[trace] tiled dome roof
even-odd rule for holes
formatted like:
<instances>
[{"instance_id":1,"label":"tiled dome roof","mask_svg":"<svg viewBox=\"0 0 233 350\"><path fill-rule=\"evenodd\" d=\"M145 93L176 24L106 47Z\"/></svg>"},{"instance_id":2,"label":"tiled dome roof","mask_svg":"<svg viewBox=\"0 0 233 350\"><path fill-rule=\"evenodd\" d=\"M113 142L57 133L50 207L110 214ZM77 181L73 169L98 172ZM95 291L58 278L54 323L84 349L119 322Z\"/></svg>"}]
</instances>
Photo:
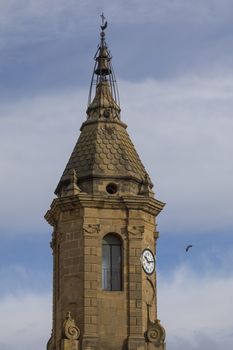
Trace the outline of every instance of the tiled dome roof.
<instances>
[{"instance_id":1,"label":"tiled dome roof","mask_svg":"<svg viewBox=\"0 0 233 350\"><path fill-rule=\"evenodd\" d=\"M79 183L86 179L103 178L129 179L141 184L147 185L151 188L153 186L143 165L126 130L126 125L120 119L120 108L118 98L118 91L115 78L111 64L111 57L105 41L105 34L102 30L101 35L101 42L98 48L95 58L96 62L92 79L89 97L89 104L87 110L87 121L83 124L79 138L63 173L55 193L59 194L61 186L69 184L75 171ZM92 99L92 92L95 86L95 94Z\"/></svg>"},{"instance_id":2,"label":"tiled dome roof","mask_svg":"<svg viewBox=\"0 0 233 350\"><path fill-rule=\"evenodd\" d=\"M148 175L144 167L126 130L126 126L122 122L116 121L109 122L105 121L96 121L91 123L89 122L84 123L80 136L68 162L60 181L60 183L68 180L72 174L73 168L77 172L78 179L96 177L134 178L137 182L142 182Z\"/></svg>"}]
</instances>

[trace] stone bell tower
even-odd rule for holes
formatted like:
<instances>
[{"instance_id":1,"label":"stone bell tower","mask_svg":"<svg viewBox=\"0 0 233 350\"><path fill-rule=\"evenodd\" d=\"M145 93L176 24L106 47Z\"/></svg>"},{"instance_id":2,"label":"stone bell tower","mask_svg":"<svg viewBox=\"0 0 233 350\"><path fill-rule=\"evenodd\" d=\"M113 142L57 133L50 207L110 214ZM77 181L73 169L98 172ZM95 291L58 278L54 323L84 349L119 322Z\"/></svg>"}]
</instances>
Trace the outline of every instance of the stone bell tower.
<instances>
[{"instance_id":1,"label":"stone bell tower","mask_svg":"<svg viewBox=\"0 0 233 350\"><path fill-rule=\"evenodd\" d=\"M53 226L51 247L53 251L53 317L52 334L47 346L47 350L165 350L165 331L157 317L157 312L155 250L158 233L156 229L156 218L165 204L155 199L151 181L134 147L126 130L127 126L121 119L117 88L110 55L105 39L105 31L107 24L103 19L100 42L95 58L95 65L91 84L86 121L82 124L80 135L55 191L56 196L44 218Z\"/></svg>"}]
</instances>

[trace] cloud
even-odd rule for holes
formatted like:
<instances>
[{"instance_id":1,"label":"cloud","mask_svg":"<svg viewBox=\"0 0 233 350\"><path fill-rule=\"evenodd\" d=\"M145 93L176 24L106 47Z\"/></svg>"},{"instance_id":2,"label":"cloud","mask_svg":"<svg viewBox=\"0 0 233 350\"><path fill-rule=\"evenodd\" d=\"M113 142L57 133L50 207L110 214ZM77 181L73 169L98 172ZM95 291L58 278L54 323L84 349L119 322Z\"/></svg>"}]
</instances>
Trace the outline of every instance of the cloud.
<instances>
[{"instance_id":1,"label":"cloud","mask_svg":"<svg viewBox=\"0 0 233 350\"><path fill-rule=\"evenodd\" d=\"M213 68L221 72L232 67L232 48L231 41L232 23L230 15L232 11L232 2L225 0L220 3L216 1L199 1L193 2L186 0L172 1L168 0L160 1L149 0L145 2L134 0L111 2L104 0L95 2L88 0L40 0L3 0L0 5L0 28L1 32L0 41L1 61L0 72L1 76L0 87L0 94L1 98L42 91L86 84L87 79L84 71L90 70L91 61L90 57L94 54L97 43L100 20L99 14L104 11L108 20L107 41L111 43L111 48L115 58L115 63L120 76L127 80L142 80L148 77L163 79L170 76L180 76L185 72L204 72L209 71ZM84 69L76 76L78 62ZM132 7L134 13L132 17Z\"/></svg>"},{"instance_id":2,"label":"cloud","mask_svg":"<svg viewBox=\"0 0 233 350\"><path fill-rule=\"evenodd\" d=\"M75 31L79 22L80 18L85 17L83 11L86 11L86 7L83 0L78 2L73 0L63 1L65 0L19 0L2 0L0 6L0 11L1 29L4 34L1 39L0 44L3 47L11 47L15 45L20 45L36 43L43 41L54 39ZM75 21L75 14L77 14L77 17Z\"/></svg>"},{"instance_id":3,"label":"cloud","mask_svg":"<svg viewBox=\"0 0 233 350\"><path fill-rule=\"evenodd\" d=\"M226 230L232 228L232 180L233 164L229 161L233 144L231 132L233 126L232 111L233 76L229 75L224 77L196 77L188 76L184 78L164 81L148 80L141 83L120 82L122 109L122 119L129 124L129 132L143 161L150 173L154 183L157 197L168 204L159 218L163 229L178 232L200 232L208 230ZM2 104L0 109L1 123L0 137L1 161L1 193L4 200L0 204L3 217L1 225L6 228L14 228L32 230L43 222L42 217L50 202L55 188L73 148L79 133L79 128L85 119L87 91L78 90L31 98ZM10 219L14 215L14 222Z\"/></svg>"},{"instance_id":4,"label":"cloud","mask_svg":"<svg viewBox=\"0 0 233 350\"><path fill-rule=\"evenodd\" d=\"M190 26L192 24L206 26L207 24L216 25L227 22L231 20L232 4L231 0L222 0L220 4L217 0L207 1L196 1L194 5L193 1L181 0L172 1L166 0L161 1L147 0L147 3L137 0L120 1L112 3L106 0L100 0L97 4L90 0L79 0L78 2L74 0L2 0L0 6L0 11L1 29L3 33L19 43L29 42L29 39L35 42L69 34L84 26L88 29L89 27L98 22L99 15L103 10L112 24L142 24L157 23L161 25L165 23L175 24L185 23ZM2 37L2 45L13 45ZM134 12L134 16L132 16L132 8Z\"/></svg>"},{"instance_id":5,"label":"cloud","mask_svg":"<svg viewBox=\"0 0 233 350\"><path fill-rule=\"evenodd\" d=\"M233 170L232 164L229 160L233 144L231 133L233 125L232 112L232 74L225 77L184 77L180 79L168 80L164 82L149 80L139 84L121 84L121 97L123 109L122 118L129 123L129 131L135 140L140 156L151 173L155 186L155 190L159 198L167 203L160 220L163 227L174 232L181 232L225 229L232 226L232 220L231 216L233 191L231 177Z\"/></svg>"},{"instance_id":6,"label":"cloud","mask_svg":"<svg viewBox=\"0 0 233 350\"><path fill-rule=\"evenodd\" d=\"M181 350L198 350L203 347L207 350L218 350L223 347L231 349L233 341L233 332L232 334L233 321L231 316L233 311L232 299L233 279L232 271L226 275L225 272L216 268L214 275L212 270L208 270L196 272L189 268L186 263L174 268L173 275L168 277L166 274L158 275L158 316L166 330L167 336L166 340L168 349ZM0 311L1 315L0 324L1 333L0 348L6 350L12 350L16 347L20 350L27 350L32 349L39 350L44 348L49 337L52 324L52 312L51 293L39 292L33 292L26 288L22 291L15 287L14 291L1 298L0 303ZM228 261L232 266L232 255ZM20 274L26 274L21 269ZM227 261L225 257L223 259Z\"/></svg>"},{"instance_id":7,"label":"cloud","mask_svg":"<svg viewBox=\"0 0 233 350\"><path fill-rule=\"evenodd\" d=\"M107 3L107 1L102 1L101 3L107 14L114 15L114 17L110 19L118 23L127 23L134 24L132 23L143 24L154 23L156 22L160 24L167 23L185 23L190 25L195 24L203 25L210 24L218 24L230 20L229 10L232 9L232 2L229 0L223 0L221 6L217 0L208 1L196 1L195 4L189 0L179 0L173 1L167 0L161 1L147 0L146 3L139 0L129 0L127 1L120 1L116 3ZM134 16L132 16L132 7L134 10Z\"/></svg>"},{"instance_id":8,"label":"cloud","mask_svg":"<svg viewBox=\"0 0 233 350\"><path fill-rule=\"evenodd\" d=\"M1 333L0 346L1 350L12 350L16 348L19 350L31 350L29 349L40 350L46 348L46 344L50 336L52 323L51 302L51 296L47 294L42 294L24 293L26 294L10 295L0 300L0 315L1 313L0 324Z\"/></svg>"},{"instance_id":9,"label":"cloud","mask_svg":"<svg viewBox=\"0 0 233 350\"><path fill-rule=\"evenodd\" d=\"M24 231L30 232L33 228L34 232L46 226L43 217L53 197L53 192L58 182L64 167L69 157L78 134L81 121L78 121L77 115L83 116L87 94L80 91L78 92L65 92L61 95L40 96L24 100L2 104L0 109L1 135L1 150L0 173L3 180L1 184L2 195L5 199L5 204L1 204L2 216L4 218L1 223L2 227L8 231L13 228L17 227L17 231ZM79 107L79 101L85 101L82 106L82 112ZM13 214L14 220L10 219Z\"/></svg>"},{"instance_id":10,"label":"cloud","mask_svg":"<svg viewBox=\"0 0 233 350\"><path fill-rule=\"evenodd\" d=\"M51 272L52 268L48 272L48 270L39 271L33 266L26 266L22 264L15 264L13 262L9 265L2 265L0 269L0 278L1 282L0 289L0 294L1 298L6 298L9 294L18 293L13 297L17 297L18 294L22 296L30 292L31 294L35 293L44 292L46 289L49 290L51 286ZM47 269L49 269L50 265L50 261L47 261ZM4 257L4 252L2 252L2 257ZM41 249L41 253L43 252ZM41 266L42 268L42 261ZM14 260L14 258L11 259Z\"/></svg>"},{"instance_id":11,"label":"cloud","mask_svg":"<svg viewBox=\"0 0 233 350\"><path fill-rule=\"evenodd\" d=\"M233 325L233 321L231 315L233 311L232 301L231 303L233 284L233 275L223 276L217 268L214 275L211 271L204 274L200 271L195 273L185 265L182 265L175 270L172 278L168 279L164 276L159 276L158 281L159 288L158 295L159 317L167 330L167 339L168 347L177 350L197 350L201 348L208 350L217 350L223 347L231 348L233 341L233 335L232 331Z\"/></svg>"}]
</instances>

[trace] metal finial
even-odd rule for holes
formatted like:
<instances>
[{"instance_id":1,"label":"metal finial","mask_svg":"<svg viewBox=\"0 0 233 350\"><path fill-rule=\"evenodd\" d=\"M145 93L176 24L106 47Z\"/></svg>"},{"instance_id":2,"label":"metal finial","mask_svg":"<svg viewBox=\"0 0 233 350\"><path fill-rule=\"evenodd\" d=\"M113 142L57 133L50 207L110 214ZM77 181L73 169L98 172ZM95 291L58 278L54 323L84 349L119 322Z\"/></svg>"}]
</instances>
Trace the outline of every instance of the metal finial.
<instances>
[{"instance_id":1,"label":"metal finial","mask_svg":"<svg viewBox=\"0 0 233 350\"><path fill-rule=\"evenodd\" d=\"M102 23L101 28L103 32L107 27L107 21L104 20L106 19L103 12L100 16L102 19Z\"/></svg>"},{"instance_id":2,"label":"metal finial","mask_svg":"<svg viewBox=\"0 0 233 350\"><path fill-rule=\"evenodd\" d=\"M100 16L102 20L102 25L104 25L104 22L106 18L105 17L103 12Z\"/></svg>"},{"instance_id":3,"label":"metal finial","mask_svg":"<svg viewBox=\"0 0 233 350\"><path fill-rule=\"evenodd\" d=\"M97 103L99 105L101 99L101 109L103 104L102 102L103 98L107 101L109 99L108 103L113 110L117 110L117 118L119 118L120 109L119 104L119 97L117 85L116 80L111 62L111 56L106 43L105 38L105 30L107 26L107 22L103 13L100 16L102 20L101 30L100 37L100 42L96 53L94 57L95 61L95 64L91 81L88 100L88 108L87 113L89 118L94 105ZM93 100L93 93L95 90L95 96ZM94 90L94 85L96 87Z\"/></svg>"}]
</instances>

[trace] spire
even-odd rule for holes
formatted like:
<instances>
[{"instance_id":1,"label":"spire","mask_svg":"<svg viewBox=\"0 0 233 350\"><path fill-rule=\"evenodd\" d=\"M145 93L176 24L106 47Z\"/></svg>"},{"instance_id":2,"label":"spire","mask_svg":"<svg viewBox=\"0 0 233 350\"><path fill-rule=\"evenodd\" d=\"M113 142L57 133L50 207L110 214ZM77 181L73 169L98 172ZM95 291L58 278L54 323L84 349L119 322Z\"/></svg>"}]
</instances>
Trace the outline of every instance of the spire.
<instances>
[{"instance_id":1,"label":"spire","mask_svg":"<svg viewBox=\"0 0 233 350\"><path fill-rule=\"evenodd\" d=\"M127 125L120 120L120 111L117 87L113 69L111 63L111 56L105 40L105 31L107 27L107 22L102 14L102 21L100 37L100 42L95 57L95 64L92 77L87 112L87 119L82 125L80 129L81 133L60 180L55 192L58 196L62 197L74 195L81 195L84 193L102 194L113 193L105 188L109 184L115 186L115 180L121 190L121 194L129 193L149 197L153 197L152 184L148 174L141 161L129 136L126 129Z\"/></svg>"},{"instance_id":2,"label":"spire","mask_svg":"<svg viewBox=\"0 0 233 350\"><path fill-rule=\"evenodd\" d=\"M102 20L100 38L100 42L96 53L94 57L95 61L95 64L91 82L90 90L89 95L87 112L88 118L92 120L109 118L112 119L120 119L120 115L119 98L117 86L115 77L113 69L111 63L111 55L106 43L105 38L105 31L107 27L107 22L105 19L104 14L101 14ZM92 97L94 86L96 86L94 99Z\"/></svg>"}]
</instances>

